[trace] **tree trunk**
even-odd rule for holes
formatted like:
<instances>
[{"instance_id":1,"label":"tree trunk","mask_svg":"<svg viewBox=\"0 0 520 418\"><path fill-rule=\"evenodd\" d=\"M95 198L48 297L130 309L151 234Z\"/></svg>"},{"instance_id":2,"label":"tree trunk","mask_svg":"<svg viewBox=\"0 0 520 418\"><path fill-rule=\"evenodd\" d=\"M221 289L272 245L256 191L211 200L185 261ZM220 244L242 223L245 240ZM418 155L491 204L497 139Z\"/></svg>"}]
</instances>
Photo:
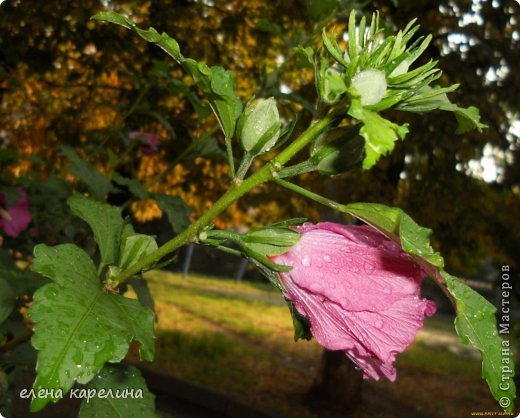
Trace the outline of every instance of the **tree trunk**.
<instances>
[{"instance_id":1,"label":"tree trunk","mask_svg":"<svg viewBox=\"0 0 520 418\"><path fill-rule=\"evenodd\" d=\"M333 351L325 350L322 356L321 363L315 380L307 396L310 406L317 409L326 409L332 411L341 411L343 414L348 413L353 413L361 404L362 398L362 373L356 369L352 361L341 351Z\"/></svg>"}]
</instances>

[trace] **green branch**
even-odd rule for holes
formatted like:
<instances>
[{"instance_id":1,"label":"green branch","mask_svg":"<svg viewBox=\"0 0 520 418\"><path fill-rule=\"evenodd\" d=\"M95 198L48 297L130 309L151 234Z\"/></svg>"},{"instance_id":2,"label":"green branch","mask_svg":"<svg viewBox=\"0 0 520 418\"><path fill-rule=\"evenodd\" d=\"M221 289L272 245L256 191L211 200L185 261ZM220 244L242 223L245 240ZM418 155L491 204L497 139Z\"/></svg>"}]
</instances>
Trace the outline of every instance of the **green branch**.
<instances>
[{"instance_id":1,"label":"green branch","mask_svg":"<svg viewBox=\"0 0 520 418\"><path fill-rule=\"evenodd\" d=\"M326 198L295 184L279 178L275 178L272 180L281 186L304 196L319 203L336 210L343 212L346 205L341 204Z\"/></svg>"},{"instance_id":2,"label":"green branch","mask_svg":"<svg viewBox=\"0 0 520 418\"><path fill-rule=\"evenodd\" d=\"M274 179L275 175L273 173L271 164L266 164L259 170L239 184L235 184L231 185L227 192L203 215L194 223L185 230L140 261L120 273L115 279L116 283L124 282L134 275L139 273L147 268L165 256L171 253L183 245L194 240L198 234L204 230L214 219L228 208L233 203L245 194L261 184ZM275 165L282 166L307 145L335 122L336 118L332 115L328 115L313 124L299 137L293 142L276 157Z\"/></svg>"}]
</instances>

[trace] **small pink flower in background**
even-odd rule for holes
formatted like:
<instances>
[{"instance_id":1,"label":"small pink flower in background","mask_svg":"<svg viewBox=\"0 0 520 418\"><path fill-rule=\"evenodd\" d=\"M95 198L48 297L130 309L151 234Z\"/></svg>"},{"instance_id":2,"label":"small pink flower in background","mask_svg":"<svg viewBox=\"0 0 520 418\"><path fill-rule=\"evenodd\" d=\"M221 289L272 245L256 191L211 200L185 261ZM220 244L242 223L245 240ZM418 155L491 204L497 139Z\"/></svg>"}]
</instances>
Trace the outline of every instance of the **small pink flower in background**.
<instances>
[{"instance_id":1,"label":"small pink flower in background","mask_svg":"<svg viewBox=\"0 0 520 418\"><path fill-rule=\"evenodd\" d=\"M20 188L20 197L16 203L12 206L8 207L5 206L5 196L0 193L0 229L5 232L5 234L15 239L21 232L27 228L32 220L32 216L29 210L29 203L26 192Z\"/></svg>"},{"instance_id":2,"label":"small pink flower in background","mask_svg":"<svg viewBox=\"0 0 520 418\"><path fill-rule=\"evenodd\" d=\"M158 147L158 138L157 134L138 131L132 131L128 133L128 138L132 140L139 140L144 144L139 147L142 154L148 156L152 155L157 151Z\"/></svg>"},{"instance_id":3,"label":"small pink flower in background","mask_svg":"<svg viewBox=\"0 0 520 418\"><path fill-rule=\"evenodd\" d=\"M348 226L332 223L306 224L297 228L302 235L300 240L289 252L271 259L279 264L293 266L292 271L280 273L280 277L285 289L285 296L294 303L297 310L309 319L312 333L320 344L330 350L342 350L359 367L364 371L364 377L377 380L384 375L391 381L396 381L396 372L393 363L397 354L405 350L413 341L424 323L424 317L432 315L437 310L434 303L420 297L420 286L426 274L399 246L370 226Z\"/></svg>"}]
</instances>

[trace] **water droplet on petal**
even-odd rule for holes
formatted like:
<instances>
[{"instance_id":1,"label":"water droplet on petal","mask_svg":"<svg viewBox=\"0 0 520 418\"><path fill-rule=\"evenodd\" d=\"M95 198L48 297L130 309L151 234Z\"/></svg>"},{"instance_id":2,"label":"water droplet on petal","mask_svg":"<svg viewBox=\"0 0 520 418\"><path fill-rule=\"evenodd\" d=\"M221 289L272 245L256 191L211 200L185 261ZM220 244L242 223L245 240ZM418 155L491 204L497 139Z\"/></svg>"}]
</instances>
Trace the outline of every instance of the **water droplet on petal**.
<instances>
[{"instance_id":1,"label":"water droplet on petal","mask_svg":"<svg viewBox=\"0 0 520 418\"><path fill-rule=\"evenodd\" d=\"M371 274L373 273L375 269L374 265L368 262L367 261L364 265L364 269L367 274Z\"/></svg>"},{"instance_id":2,"label":"water droplet on petal","mask_svg":"<svg viewBox=\"0 0 520 418\"><path fill-rule=\"evenodd\" d=\"M310 257L306 255L302 258L301 263L303 266L307 267L311 266L311 261Z\"/></svg>"},{"instance_id":3,"label":"water droplet on petal","mask_svg":"<svg viewBox=\"0 0 520 418\"><path fill-rule=\"evenodd\" d=\"M390 286L384 286L383 289L383 293L387 294L391 294L392 292L392 290Z\"/></svg>"},{"instance_id":4,"label":"water droplet on petal","mask_svg":"<svg viewBox=\"0 0 520 418\"><path fill-rule=\"evenodd\" d=\"M332 260L332 259L329 255L325 255L323 258L323 259L325 262L329 262L329 264Z\"/></svg>"},{"instance_id":5,"label":"water droplet on petal","mask_svg":"<svg viewBox=\"0 0 520 418\"><path fill-rule=\"evenodd\" d=\"M379 319L374 322L374 326L379 329L381 329L383 326L383 321Z\"/></svg>"},{"instance_id":6,"label":"water droplet on petal","mask_svg":"<svg viewBox=\"0 0 520 418\"><path fill-rule=\"evenodd\" d=\"M335 274L339 274L339 270L338 269L334 269L333 272Z\"/></svg>"},{"instance_id":7,"label":"water droplet on petal","mask_svg":"<svg viewBox=\"0 0 520 418\"><path fill-rule=\"evenodd\" d=\"M313 292L317 292L317 293L322 291L323 289L322 285L318 283L312 283L310 286L310 290Z\"/></svg>"}]
</instances>

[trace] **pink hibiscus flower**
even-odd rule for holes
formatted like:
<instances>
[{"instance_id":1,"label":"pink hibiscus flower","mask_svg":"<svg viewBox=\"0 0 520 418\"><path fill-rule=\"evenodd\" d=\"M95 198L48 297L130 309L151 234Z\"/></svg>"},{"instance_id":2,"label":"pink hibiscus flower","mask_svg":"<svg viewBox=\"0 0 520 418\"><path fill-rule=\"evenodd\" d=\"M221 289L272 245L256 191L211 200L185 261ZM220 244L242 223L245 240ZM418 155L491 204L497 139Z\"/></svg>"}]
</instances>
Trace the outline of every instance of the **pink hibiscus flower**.
<instances>
[{"instance_id":1,"label":"pink hibiscus flower","mask_svg":"<svg viewBox=\"0 0 520 418\"><path fill-rule=\"evenodd\" d=\"M158 137L156 134L152 133L137 131L132 131L128 133L128 138L134 140L139 140L144 144L138 148L143 155L151 156L157 151L158 147Z\"/></svg>"},{"instance_id":2,"label":"pink hibiscus flower","mask_svg":"<svg viewBox=\"0 0 520 418\"><path fill-rule=\"evenodd\" d=\"M5 232L6 235L15 238L24 230L28 227L32 220L32 216L29 210L29 203L26 192L19 188L20 196L18 200L14 205L7 207L5 205L5 196L0 193L0 229Z\"/></svg>"},{"instance_id":3,"label":"pink hibiscus flower","mask_svg":"<svg viewBox=\"0 0 520 418\"><path fill-rule=\"evenodd\" d=\"M320 223L315 225L307 223L297 229L302 235L300 240L289 252L272 258L276 263L293 267L291 271L279 274L285 289L285 297L293 302L298 311L309 319L312 333L320 344L330 350L342 350L359 367L364 371L364 377L377 380L385 375L391 382L396 380L396 372L393 363L397 354L405 350L414 340L418 332L423 326L425 316L431 316L436 310L435 303L420 297L420 286L426 274L399 246L370 226L348 226L331 223Z\"/></svg>"}]
</instances>

